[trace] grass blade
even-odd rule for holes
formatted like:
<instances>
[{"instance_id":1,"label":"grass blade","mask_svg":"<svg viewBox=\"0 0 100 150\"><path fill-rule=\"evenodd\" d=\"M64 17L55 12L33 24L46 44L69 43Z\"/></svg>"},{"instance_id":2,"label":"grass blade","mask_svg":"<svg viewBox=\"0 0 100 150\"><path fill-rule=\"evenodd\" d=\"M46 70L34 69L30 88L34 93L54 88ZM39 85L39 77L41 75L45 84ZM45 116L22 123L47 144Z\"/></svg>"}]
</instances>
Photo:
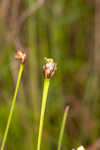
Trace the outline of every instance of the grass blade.
<instances>
[{"instance_id":1,"label":"grass blade","mask_svg":"<svg viewBox=\"0 0 100 150\"><path fill-rule=\"evenodd\" d=\"M8 133L8 132L10 125L12 117L15 104L16 98L18 91L21 78L23 70L23 64L21 64L20 67L18 78L17 82L16 87L12 101L12 102L9 115L8 118L8 119L6 127L4 134L4 135L1 146L1 150L4 150L4 148L6 141Z\"/></svg>"},{"instance_id":2,"label":"grass blade","mask_svg":"<svg viewBox=\"0 0 100 150\"><path fill-rule=\"evenodd\" d=\"M65 126L68 113L69 107L70 106L67 106L64 112L64 114L61 126L59 137L58 143L58 147L57 150L61 150L61 146L63 137L64 131Z\"/></svg>"}]
</instances>

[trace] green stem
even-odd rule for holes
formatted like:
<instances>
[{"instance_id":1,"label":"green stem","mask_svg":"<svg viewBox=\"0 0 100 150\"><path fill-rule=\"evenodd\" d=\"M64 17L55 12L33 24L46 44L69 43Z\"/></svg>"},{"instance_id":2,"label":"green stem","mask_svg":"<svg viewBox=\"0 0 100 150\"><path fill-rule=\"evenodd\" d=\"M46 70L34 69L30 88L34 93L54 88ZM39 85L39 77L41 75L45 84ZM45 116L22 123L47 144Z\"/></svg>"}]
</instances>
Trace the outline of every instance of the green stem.
<instances>
[{"instance_id":1,"label":"green stem","mask_svg":"<svg viewBox=\"0 0 100 150\"><path fill-rule=\"evenodd\" d=\"M65 110L62 122L60 132L58 143L58 147L57 150L61 150L61 146L64 132L64 130L66 122L68 112L69 108L69 106L67 106Z\"/></svg>"},{"instance_id":2,"label":"green stem","mask_svg":"<svg viewBox=\"0 0 100 150\"><path fill-rule=\"evenodd\" d=\"M10 125L12 117L13 112L16 99L16 98L18 91L21 78L23 70L23 65L21 64L20 68L17 82L16 87L12 101L12 105L11 106L9 115L6 127L4 134L4 135L1 146L1 150L4 150L4 148L6 141L8 133L8 132Z\"/></svg>"},{"instance_id":3,"label":"green stem","mask_svg":"<svg viewBox=\"0 0 100 150\"><path fill-rule=\"evenodd\" d=\"M44 118L45 111L47 98L48 91L50 80L49 79L45 79L44 81L44 85L43 94L42 101L41 112L40 121L39 132L38 139L37 150L40 150L41 141L42 135L43 126Z\"/></svg>"}]
</instances>

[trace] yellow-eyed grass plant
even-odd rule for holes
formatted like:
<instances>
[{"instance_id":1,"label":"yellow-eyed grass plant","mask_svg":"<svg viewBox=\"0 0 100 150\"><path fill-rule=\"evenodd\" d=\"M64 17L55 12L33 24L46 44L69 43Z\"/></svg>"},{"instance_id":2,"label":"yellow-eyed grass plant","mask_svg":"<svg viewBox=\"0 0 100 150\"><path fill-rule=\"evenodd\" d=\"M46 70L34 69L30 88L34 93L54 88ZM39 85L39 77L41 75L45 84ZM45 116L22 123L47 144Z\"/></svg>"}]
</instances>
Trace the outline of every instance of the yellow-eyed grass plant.
<instances>
[{"instance_id":1,"label":"yellow-eyed grass plant","mask_svg":"<svg viewBox=\"0 0 100 150\"><path fill-rule=\"evenodd\" d=\"M59 136L58 142L58 146L57 150L61 150L61 146L63 137L64 131L65 126L68 113L69 109L69 107L68 105L65 109L62 122Z\"/></svg>"},{"instance_id":2,"label":"yellow-eyed grass plant","mask_svg":"<svg viewBox=\"0 0 100 150\"><path fill-rule=\"evenodd\" d=\"M9 114L8 119L6 126L6 128L4 134L4 135L1 146L1 150L4 150L5 145L8 133L8 132L10 125L13 113L16 100L16 98L18 91L20 83L23 70L25 62L26 62L26 55L24 51L25 50L16 50L15 58L19 61L20 65L20 67L17 81L15 90L14 95L13 97L11 106Z\"/></svg>"},{"instance_id":3,"label":"yellow-eyed grass plant","mask_svg":"<svg viewBox=\"0 0 100 150\"><path fill-rule=\"evenodd\" d=\"M46 105L47 98L49 85L50 84L50 80L53 75L54 74L56 69L56 65L53 60L52 58L45 58L46 63L45 64L43 67L44 77L44 81L43 94L42 99L41 112L40 119L39 132L37 146L37 150L40 150L41 142L43 127L44 117Z\"/></svg>"}]
</instances>

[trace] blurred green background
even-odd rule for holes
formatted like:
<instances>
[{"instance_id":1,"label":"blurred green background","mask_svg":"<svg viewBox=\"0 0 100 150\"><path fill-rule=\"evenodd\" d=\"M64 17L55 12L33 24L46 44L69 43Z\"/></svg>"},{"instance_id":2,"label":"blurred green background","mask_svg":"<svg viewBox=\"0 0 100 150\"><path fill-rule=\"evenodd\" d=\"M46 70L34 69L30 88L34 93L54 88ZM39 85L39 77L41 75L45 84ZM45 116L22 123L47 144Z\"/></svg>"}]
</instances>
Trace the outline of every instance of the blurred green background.
<instances>
[{"instance_id":1,"label":"blurred green background","mask_svg":"<svg viewBox=\"0 0 100 150\"><path fill-rule=\"evenodd\" d=\"M6 150L36 150L41 106L41 102L43 83L44 78L42 68L44 61L44 57L53 57L57 65L57 70L54 76L51 80L46 110L41 150L56 150L57 146L59 131L65 106L70 104L70 109L63 140L62 150L70 150L82 144L87 147L89 147L99 139L100 135L100 110L99 112L100 102L99 72L96 66L96 60L94 57L95 52L94 45L94 14L95 6L92 1L88 0L21 0L1 0L0 3L0 143L1 143L5 128L11 104L11 101L16 84L19 67L18 63L15 61L14 56L16 48L24 48L27 54L27 62L25 65L22 79L19 90L12 120L6 144ZM88 150L97 150L92 148Z\"/></svg>"}]
</instances>

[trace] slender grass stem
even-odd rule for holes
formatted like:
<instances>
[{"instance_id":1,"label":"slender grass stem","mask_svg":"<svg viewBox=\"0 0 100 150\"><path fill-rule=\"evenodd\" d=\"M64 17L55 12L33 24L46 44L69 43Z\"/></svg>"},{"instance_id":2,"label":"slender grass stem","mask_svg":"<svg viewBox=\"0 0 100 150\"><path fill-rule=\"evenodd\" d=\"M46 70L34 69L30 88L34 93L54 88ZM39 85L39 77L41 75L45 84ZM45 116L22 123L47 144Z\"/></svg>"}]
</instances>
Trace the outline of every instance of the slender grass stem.
<instances>
[{"instance_id":1,"label":"slender grass stem","mask_svg":"<svg viewBox=\"0 0 100 150\"><path fill-rule=\"evenodd\" d=\"M48 91L50 80L48 79L44 79L44 87L43 91L42 104L41 110L40 121L39 130L38 141L37 146L37 150L40 150L41 141L43 128L44 117L46 105L47 97Z\"/></svg>"},{"instance_id":2,"label":"slender grass stem","mask_svg":"<svg viewBox=\"0 0 100 150\"><path fill-rule=\"evenodd\" d=\"M63 137L64 131L65 126L68 113L69 107L68 105L65 110L62 122L60 131L58 143L58 147L57 150L61 150L61 146Z\"/></svg>"},{"instance_id":3,"label":"slender grass stem","mask_svg":"<svg viewBox=\"0 0 100 150\"><path fill-rule=\"evenodd\" d=\"M4 134L4 135L1 146L1 150L4 150L4 148L6 141L8 133L8 132L10 125L13 113L15 104L16 98L18 91L21 78L23 70L23 64L21 64L20 67L18 78L17 82L16 87L12 101L12 102L9 115L8 118L7 124L6 127Z\"/></svg>"}]
</instances>

